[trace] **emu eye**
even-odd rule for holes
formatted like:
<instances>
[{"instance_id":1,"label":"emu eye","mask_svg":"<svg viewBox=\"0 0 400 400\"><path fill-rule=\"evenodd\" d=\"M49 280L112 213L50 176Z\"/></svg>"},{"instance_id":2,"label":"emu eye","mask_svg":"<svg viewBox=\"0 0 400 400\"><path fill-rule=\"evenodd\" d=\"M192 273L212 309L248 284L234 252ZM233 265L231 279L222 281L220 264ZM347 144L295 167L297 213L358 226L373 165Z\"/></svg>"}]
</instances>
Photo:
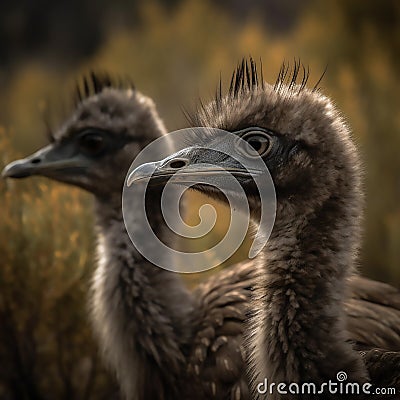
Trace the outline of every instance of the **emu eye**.
<instances>
[{"instance_id":1,"label":"emu eye","mask_svg":"<svg viewBox=\"0 0 400 400\"><path fill-rule=\"evenodd\" d=\"M79 142L78 142L80 150L85 154L91 156L95 156L100 154L104 150L105 146L105 142L104 138L102 134L98 132L91 131L82 134L79 138Z\"/></svg>"},{"instance_id":2,"label":"emu eye","mask_svg":"<svg viewBox=\"0 0 400 400\"><path fill-rule=\"evenodd\" d=\"M246 134L241 138L244 140L261 156L264 156L270 151L271 147L271 140L270 138L267 134L259 133L260 132L254 133L251 132Z\"/></svg>"}]
</instances>

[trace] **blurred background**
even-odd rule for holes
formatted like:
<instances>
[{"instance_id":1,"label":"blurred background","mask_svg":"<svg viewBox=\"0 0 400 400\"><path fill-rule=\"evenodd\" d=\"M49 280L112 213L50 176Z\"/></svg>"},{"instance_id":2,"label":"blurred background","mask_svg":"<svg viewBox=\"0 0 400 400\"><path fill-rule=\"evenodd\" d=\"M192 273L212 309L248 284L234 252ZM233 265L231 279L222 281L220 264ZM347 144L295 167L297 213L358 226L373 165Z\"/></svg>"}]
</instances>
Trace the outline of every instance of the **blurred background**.
<instances>
[{"instance_id":1,"label":"blurred background","mask_svg":"<svg viewBox=\"0 0 400 400\"><path fill-rule=\"evenodd\" d=\"M364 240L360 260L360 270L365 275L400 286L400 83L399 79L400 49L400 3L395 0L370 1L258 0L244 2L237 0L178 0L141 2L133 0L73 0L56 2L49 0L1 0L0 8L0 168L16 158L32 152L45 143L43 115L48 115L55 127L68 110L71 87L81 74L93 69L131 77L139 90L153 98L169 130L181 128L186 125L180 106L193 107L200 95L206 100L211 97L221 73L223 83L228 82L233 68L244 55L263 59L265 80L274 81L282 61L300 57L311 69L310 85L317 81L327 64L328 69L321 85L324 92L333 98L348 120L360 148L365 165L366 211ZM115 381L102 367L87 318L87 293L93 266L94 240L90 196L77 190L35 177L29 181L0 181L0 399L118 399ZM238 254L232 261L243 259L245 252ZM197 276L188 283L193 284L203 276ZM193 198L200 205L201 198Z\"/></svg>"}]
</instances>

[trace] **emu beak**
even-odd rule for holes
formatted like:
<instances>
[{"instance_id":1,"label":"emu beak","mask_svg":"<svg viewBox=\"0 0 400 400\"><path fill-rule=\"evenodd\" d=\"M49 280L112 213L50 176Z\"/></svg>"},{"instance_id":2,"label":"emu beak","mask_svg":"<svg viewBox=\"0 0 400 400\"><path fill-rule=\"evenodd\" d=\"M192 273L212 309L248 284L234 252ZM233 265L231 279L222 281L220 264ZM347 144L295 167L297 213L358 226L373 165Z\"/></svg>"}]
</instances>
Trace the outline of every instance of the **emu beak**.
<instances>
[{"instance_id":1,"label":"emu beak","mask_svg":"<svg viewBox=\"0 0 400 400\"><path fill-rule=\"evenodd\" d=\"M174 183L189 184L197 184L196 177L209 177L211 182L218 184L218 179L229 173L238 178L248 178L256 174L260 173L260 171L249 171L239 163L232 159L226 158L225 160L218 162L218 157L213 157L221 154L209 149L188 148L182 150L175 154L160 161L142 164L130 173L127 179L127 186L145 181L149 182L150 185L162 184L173 177ZM197 161L193 162L194 158Z\"/></svg>"},{"instance_id":2,"label":"emu beak","mask_svg":"<svg viewBox=\"0 0 400 400\"><path fill-rule=\"evenodd\" d=\"M41 149L30 156L23 159L17 160L7 165L2 172L2 178L14 178L18 179L36 175L48 176L50 177L65 169L78 168L82 168L82 161L74 157L65 157L60 149L51 144Z\"/></svg>"},{"instance_id":3,"label":"emu beak","mask_svg":"<svg viewBox=\"0 0 400 400\"><path fill-rule=\"evenodd\" d=\"M191 166L186 164L188 160L183 161L183 158L171 158L167 164L163 163L163 161L142 164L131 173L129 175L127 179L127 187L141 182L148 182L152 186L163 184L172 177L174 177L174 183L195 183L194 180L195 175L201 174L205 173L206 168L200 168L200 166ZM174 165L179 165L179 167L174 167Z\"/></svg>"}]
</instances>

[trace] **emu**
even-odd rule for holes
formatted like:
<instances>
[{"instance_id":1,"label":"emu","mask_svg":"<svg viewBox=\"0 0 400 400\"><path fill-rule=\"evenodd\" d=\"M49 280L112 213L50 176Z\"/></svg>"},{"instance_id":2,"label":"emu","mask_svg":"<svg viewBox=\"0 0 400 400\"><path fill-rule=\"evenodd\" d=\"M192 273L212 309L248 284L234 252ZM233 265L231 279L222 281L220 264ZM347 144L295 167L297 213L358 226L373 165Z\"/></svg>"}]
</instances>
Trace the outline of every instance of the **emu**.
<instances>
[{"instance_id":1,"label":"emu","mask_svg":"<svg viewBox=\"0 0 400 400\"><path fill-rule=\"evenodd\" d=\"M302 83L297 84L301 64L296 63L291 76L285 64L281 70L277 82L272 86L259 79L255 63L251 60L242 62L232 77L231 86L227 97L218 92L215 100L200 109L193 119L193 125L223 129L240 135L259 155L270 171L276 188L277 212L275 224L270 238L254 265L260 275L251 282L254 289L250 309L254 311L246 328L249 378L253 385L253 397L257 397L257 383L268 377L269 383L311 382L321 384L330 380L337 382L336 375L339 371L345 371L348 377L347 382L366 383L370 378L374 385L391 384L400 389L400 352L371 350L376 344L364 337L356 345L366 351L357 352L349 339L358 342L360 330L371 336L375 324L391 338L386 344L391 350L399 350L400 332L396 325L399 319L399 294L397 290L386 287L395 296L386 308L387 297L384 293L374 296L378 303L357 304L358 314L355 321L351 312L353 300L348 300L348 291L359 290L358 282L364 282L356 274L354 265L360 239L360 224L362 201L360 162L348 129L342 118L329 99L316 90L305 88L308 76L304 68ZM197 143L153 164L150 170L147 165L138 167L128 178L128 184L145 180L159 184L160 179L171 180L177 172L189 167L176 183L192 185L197 176L207 177L211 185L198 184L191 188L223 201L227 201L215 187L226 188L225 176L217 173L209 164L222 166L234 175L246 193L251 214L256 221L260 212L260 197L251 175L240 163L229 156L222 157L226 143L214 136L211 131ZM276 391L267 397L275 400L282 398ZM317 398L333 398L326 392ZM309 397L303 395L288 396L293 399ZM375 282L365 281L366 289ZM355 336L345 330L356 330ZM385 348L385 344L381 342L376 346ZM212 148L204 148L212 143Z\"/></svg>"},{"instance_id":2,"label":"emu","mask_svg":"<svg viewBox=\"0 0 400 400\"><path fill-rule=\"evenodd\" d=\"M165 128L156 111L153 101L139 92L129 83L118 83L105 74L92 74L85 77L75 92L76 106L72 114L50 138L51 143L28 158L11 163L3 172L3 176L17 178L39 175L85 189L94 195L97 239L97 264L90 291L91 315L93 327L106 361L116 373L124 396L129 399L174 399L174 390L185 366L184 348L191 334L189 320L192 309L192 299L177 274L169 273L148 263L133 247L124 226L121 208L121 196L125 175L134 156L151 141L165 133ZM158 211L149 205L152 221L156 226L159 216Z\"/></svg>"},{"instance_id":3,"label":"emu","mask_svg":"<svg viewBox=\"0 0 400 400\"><path fill-rule=\"evenodd\" d=\"M256 282L255 269L250 261L215 275L195 289L195 293L189 293L178 275L153 266L140 255L132 245L124 226L121 208L121 195L126 173L134 156L151 141L165 133L165 128L156 111L153 102L130 85L120 85L105 75L92 75L84 78L82 87L77 90L77 104L72 114L50 138L51 144L29 157L12 163L3 171L3 177L20 178L38 175L82 188L94 195L97 239L97 263L90 294L93 327L106 361L116 373L126 399L224 399L228 397L246 399L250 398L247 374L245 368L243 337L252 287ZM366 334L360 324L364 317L383 318L388 312L379 302L390 286L370 281L367 288L362 278L354 278L349 285L357 290L356 297L346 302L351 323L349 337L367 347L393 348L400 345L395 331L400 321L384 330L372 323L370 333ZM168 241L162 228L160 211L153 201L147 206L152 225L159 227L158 235ZM392 299L388 298L387 302L400 300L398 292L392 288Z\"/></svg>"}]
</instances>

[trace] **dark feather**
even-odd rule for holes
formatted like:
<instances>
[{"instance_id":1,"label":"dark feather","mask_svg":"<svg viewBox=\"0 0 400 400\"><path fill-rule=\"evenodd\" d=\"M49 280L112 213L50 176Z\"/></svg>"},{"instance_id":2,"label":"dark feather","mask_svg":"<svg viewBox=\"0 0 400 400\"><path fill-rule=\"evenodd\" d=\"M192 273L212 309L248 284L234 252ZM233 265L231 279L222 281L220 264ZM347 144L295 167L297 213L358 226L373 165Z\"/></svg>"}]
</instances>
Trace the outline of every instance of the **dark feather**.
<instances>
[{"instance_id":1,"label":"dark feather","mask_svg":"<svg viewBox=\"0 0 400 400\"><path fill-rule=\"evenodd\" d=\"M50 143L54 143L55 141L54 131L52 126L51 119L51 114L47 103L46 105L42 111L42 114L43 122L45 126L45 134L46 138Z\"/></svg>"},{"instance_id":2,"label":"dark feather","mask_svg":"<svg viewBox=\"0 0 400 400\"><path fill-rule=\"evenodd\" d=\"M361 353L365 363L368 366L369 373L372 382L379 382L379 386L382 388L395 390L395 394L391 395L387 392L386 394L379 397L373 397L376 398L383 398L387 400L398 400L400 397L400 352L390 352L380 349L374 349ZM373 387L370 392L373 393Z\"/></svg>"},{"instance_id":3,"label":"dark feather","mask_svg":"<svg viewBox=\"0 0 400 400\"><path fill-rule=\"evenodd\" d=\"M318 80L314 86L312 90L314 92L319 90L319 86L325 75L328 67L328 65L326 65L323 72Z\"/></svg>"},{"instance_id":4,"label":"dark feather","mask_svg":"<svg viewBox=\"0 0 400 400\"><path fill-rule=\"evenodd\" d=\"M259 81L257 67L255 63L251 57L248 59L243 58L241 62L233 73L231 78L231 82L228 95L232 98L237 98L242 92L251 91L257 89L259 85Z\"/></svg>"}]
</instances>

